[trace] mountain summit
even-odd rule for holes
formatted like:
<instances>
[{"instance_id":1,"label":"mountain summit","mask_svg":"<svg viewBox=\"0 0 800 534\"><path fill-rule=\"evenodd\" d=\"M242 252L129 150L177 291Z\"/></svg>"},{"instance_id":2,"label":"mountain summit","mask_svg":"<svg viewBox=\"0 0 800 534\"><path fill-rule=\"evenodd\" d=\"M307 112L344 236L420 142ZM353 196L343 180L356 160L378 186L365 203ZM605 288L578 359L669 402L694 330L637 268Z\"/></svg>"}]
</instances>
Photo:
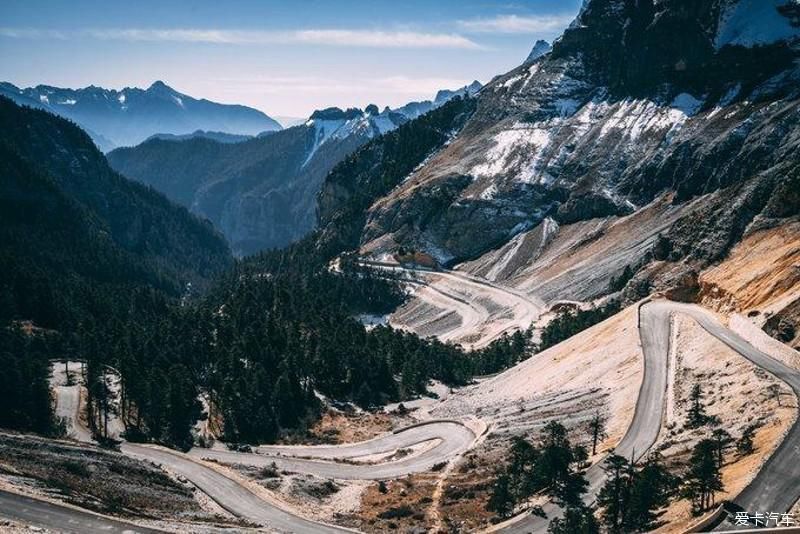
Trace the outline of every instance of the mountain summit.
<instances>
[{"instance_id":1,"label":"mountain summit","mask_svg":"<svg viewBox=\"0 0 800 534\"><path fill-rule=\"evenodd\" d=\"M536 242L541 249L558 232L582 232L577 228L632 218L640 231L663 232L671 244L670 258L711 262L725 254L751 227L798 212L797 181L800 176L800 53L796 1L670 0L657 1L590 0L549 53L493 79L477 96L477 105L463 111L472 115L458 131L453 131L407 175L387 190L383 172L375 171L375 184L364 174L342 168L322 186L320 227L336 224L338 208L370 187L389 193L370 200L359 237L347 245L378 255L400 249L424 251L447 266L483 257L501 249L517 255L500 272L509 275L533 261L542 250L521 245ZM572 287L578 299L596 296L618 272L597 268L591 285ZM642 262L656 235L642 233L629 245L628 263ZM668 214L653 220L651 207L662 201L673 207ZM389 162L397 159L385 148L380 157ZM689 263L675 262L670 268L687 270ZM353 157L367 168L361 153ZM605 268L621 267L609 261Z\"/></svg>"},{"instance_id":2,"label":"mountain summit","mask_svg":"<svg viewBox=\"0 0 800 534\"><path fill-rule=\"evenodd\" d=\"M547 41L541 40L537 40L535 44L527 58L526 57L525 63L530 63L534 61L544 55L548 53L552 50L552 46Z\"/></svg>"},{"instance_id":3,"label":"mountain summit","mask_svg":"<svg viewBox=\"0 0 800 534\"><path fill-rule=\"evenodd\" d=\"M256 135L262 132L280 130L280 125L262 112L245 106L221 104L202 99L197 99L179 92L159 80L150 85L147 89L125 88L119 91L92 86L81 89L67 89L43 85L22 89L9 83L0 83L0 93L20 104L43 109L72 120L84 128L103 151L108 151L117 146L135 145L155 134L186 135L198 130L212 131L237 135Z\"/></svg>"}]
</instances>

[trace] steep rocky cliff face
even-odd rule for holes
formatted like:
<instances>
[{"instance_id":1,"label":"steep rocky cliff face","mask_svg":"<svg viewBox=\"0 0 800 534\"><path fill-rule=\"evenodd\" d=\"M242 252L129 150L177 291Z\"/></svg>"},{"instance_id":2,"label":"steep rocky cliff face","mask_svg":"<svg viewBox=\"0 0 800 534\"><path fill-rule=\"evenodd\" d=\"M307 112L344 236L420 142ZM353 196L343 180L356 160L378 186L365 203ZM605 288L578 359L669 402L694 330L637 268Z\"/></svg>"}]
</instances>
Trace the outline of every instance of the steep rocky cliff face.
<instances>
[{"instance_id":1,"label":"steep rocky cliff face","mask_svg":"<svg viewBox=\"0 0 800 534\"><path fill-rule=\"evenodd\" d=\"M495 79L479 93L476 111L458 134L388 194L371 205L360 242L366 250L386 250L400 245L428 251L443 263L454 263L481 255L540 225L546 218L561 226L597 218L631 216L667 193L675 206L711 194L663 232L671 234L673 260L687 254L710 261L720 257L751 225L797 214L796 187L800 161L800 82L797 3L793 0L664 0L658 1L590 0L550 52Z\"/></svg>"}]
</instances>

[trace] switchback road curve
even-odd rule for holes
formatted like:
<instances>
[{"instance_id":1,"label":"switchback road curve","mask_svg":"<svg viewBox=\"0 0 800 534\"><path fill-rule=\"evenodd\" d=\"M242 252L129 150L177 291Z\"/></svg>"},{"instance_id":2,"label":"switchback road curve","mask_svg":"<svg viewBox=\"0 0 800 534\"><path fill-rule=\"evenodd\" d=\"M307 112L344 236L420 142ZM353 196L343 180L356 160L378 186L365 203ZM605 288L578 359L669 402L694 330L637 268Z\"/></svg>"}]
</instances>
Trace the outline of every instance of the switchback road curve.
<instances>
[{"instance_id":1,"label":"switchback road curve","mask_svg":"<svg viewBox=\"0 0 800 534\"><path fill-rule=\"evenodd\" d=\"M643 377L632 422L614 452L625 457L642 458L657 440L665 409L671 321L671 314L680 313L691 317L707 332L753 363L784 381L800 396L800 371L787 366L755 348L739 336L725 327L708 311L698 306L662 300L641 304L639 312L639 327L644 363ZM754 512L770 511L787 512L800 498L800 419L797 420L782 442L753 480L733 501L744 510ZM547 519L524 513L497 528L504 533L545 533L550 519L560 514L560 508L551 502L544 506ZM590 505L605 480L601 461L588 469L586 475L589 485L584 501Z\"/></svg>"},{"instance_id":2,"label":"switchback road curve","mask_svg":"<svg viewBox=\"0 0 800 534\"><path fill-rule=\"evenodd\" d=\"M468 449L476 438L476 433L458 421L435 420L416 424L364 442L334 446L265 446L255 449L261 454L249 454L195 448L187 454L155 446L124 443L120 447L124 454L160 465L190 481L217 503L231 513L277 532L316 533L353 532L347 529L305 519L288 510L279 502L257 495L240 482L201 462L200 458L210 458L225 462L256 465L269 465L274 462L283 469L329 478L358 479L362 480L392 478L427 470L437 463L446 461ZM0 500L0 515L51 528L72 524L83 525L79 532L157 532L51 503L10 493ZM58 413L68 418L76 438L83 441L90 441L90 434L80 421L78 387L55 385ZM355 464L335 462L334 458L347 459L388 454L423 444L422 450L395 461ZM15 500L25 499L33 503L23 509L15 505ZM58 518L59 525L53 525L53 518ZM124 530L118 530L118 523L124 526ZM26 510L22 517L19 510Z\"/></svg>"},{"instance_id":3,"label":"switchback road curve","mask_svg":"<svg viewBox=\"0 0 800 534\"><path fill-rule=\"evenodd\" d=\"M540 315L547 306L541 299L523 292L460 271L446 270L435 270L423 267L376 261L363 261L359 264L374 269L419 276L405 281L410 283L421 284L440 295L420 297L436 305L442 297L450 300L443 305L458 314L462 319L462 325L440 333L438 337L444 341L454 341L477 333L481 335L478 340L468 345L474 348L481 348L509 332L527 329ZM438 286L427 278L440 278L453 282L458 286L480 294L501 306L510 315L507 317L497 317L482 304L481 299L460 297Z\"/></svg>"},{"instance_id":4,"label":"switchback road curve","mask_svg":"<svg viewBox=\"0 0 800 534\"><path fill-rule=\"evenodd\" d=\"M256 449L257 453L242 453L220 450L194 448L189 453L191 457L214 460L226 463L256 466L268 466L274 463L278 469L328 478L362 480L385 480L430 470L433 466L457 456L469 449L477 437L473 431L458 421L443 420L426 422L403 429L387 435L363 442L338 446L263 446ZM402 449L408 449L418 445L423 445L423 451L394 461L370 463L354 463L353 458L389 454Z\"/></svg>"}]
</instances>

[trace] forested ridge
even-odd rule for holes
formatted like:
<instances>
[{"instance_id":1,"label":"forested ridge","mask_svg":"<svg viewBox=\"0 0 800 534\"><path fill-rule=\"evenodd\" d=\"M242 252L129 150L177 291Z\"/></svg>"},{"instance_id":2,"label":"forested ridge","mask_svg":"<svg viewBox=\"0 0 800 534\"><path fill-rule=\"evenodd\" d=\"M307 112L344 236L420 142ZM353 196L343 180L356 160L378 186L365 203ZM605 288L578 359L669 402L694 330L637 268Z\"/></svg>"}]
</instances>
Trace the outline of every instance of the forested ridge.
<instances>
[{"instance_id":1,"label":"forested ridge","mask_svg":"<svg viewBox=\"0 0 800 534\"><path fill-rule=\"evenodd\" d=\"M45 415L31 420L26 407L12 412L2 426L47 433L58 431L46 398L47 360L54 357L85 360L91 426L103 437L105 414L116 409L126 425L128 439L151 440L182 448L192 446L191 428L202 412L201 395L209 401L210 415L220 422L226 441L269 442L288 432L301 431L318 417L323 397L368 407L422 393L431 378L453 385L464 385L473 375L494 372L517 362L526 352L529 340L525 332L502 338L484 350L468 353L457 347L382 326L369 331L353 317L360 313L388 313L404 298L398 284L357 265L346 252L351 240L328 239L332 225L285 249L269 251L238 261L222 272L229 257L212 230L153 191L134 184L109 170L84 133L67 121L3 101L0 106L5 122L15 121L16 138L4 139L2 171L6 177L0 200L6 206L2 238L3 268L12 275L4 283L4 324L29 321L52 330L27 336L14 326L4 329L0 351L12 372L0 384L3 395L20 398L20 406L38 406ZM336 222L343 236L362 221L370 197L381 194L445 140L465 104L459 99L416 123L407 125L389 139L377 138L339 166L338 179L355 173L362 182L370 173L362 166L377 153L393 162L363 194L342 203ZM171 249L171 224L178 220L202 239ZM209 285L201 294L183 294L183 283L190 280ZM109 387L108 376L112 369L122 377L118 394ZM128 193L139 205L108 206ZM103 180L113 185L111 199ZM330 260L342 254L335 270ZM179 265L195 267L180 272Z\"/></svg>"}]
</instances>

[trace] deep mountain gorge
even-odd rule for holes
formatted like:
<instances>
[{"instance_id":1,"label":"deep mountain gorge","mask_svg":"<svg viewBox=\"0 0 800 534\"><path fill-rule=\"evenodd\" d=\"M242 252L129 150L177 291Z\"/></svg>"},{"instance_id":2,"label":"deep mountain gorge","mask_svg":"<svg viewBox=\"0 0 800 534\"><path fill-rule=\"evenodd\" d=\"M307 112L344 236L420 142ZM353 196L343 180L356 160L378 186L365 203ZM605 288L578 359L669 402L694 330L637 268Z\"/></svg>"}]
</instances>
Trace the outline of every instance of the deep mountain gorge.
<instances>
[{"instance_id":1,"label":"deep mountain gorge","mask_svg":"<svg viewBox=\"0 0 800 534\"><path fill-rule=\"evenodd\" d=\"M372 104L363 110L331 108L315 111L305 124L236 144L224 144L202 137L176 142L170 140L152 139L136 147L114 150L108 156L111 165L122 174L153 187L197 214L212 221L228 239L235 253L243 255L286 245L304 236L316 226L316 198L325 177L335 165L370 140L385 134L458 96L475 94L481 86L475 83L455 91L443 90L431 101L413 102L394 110L386 108L382 111Z\"/></svg>"}]
</instances>

